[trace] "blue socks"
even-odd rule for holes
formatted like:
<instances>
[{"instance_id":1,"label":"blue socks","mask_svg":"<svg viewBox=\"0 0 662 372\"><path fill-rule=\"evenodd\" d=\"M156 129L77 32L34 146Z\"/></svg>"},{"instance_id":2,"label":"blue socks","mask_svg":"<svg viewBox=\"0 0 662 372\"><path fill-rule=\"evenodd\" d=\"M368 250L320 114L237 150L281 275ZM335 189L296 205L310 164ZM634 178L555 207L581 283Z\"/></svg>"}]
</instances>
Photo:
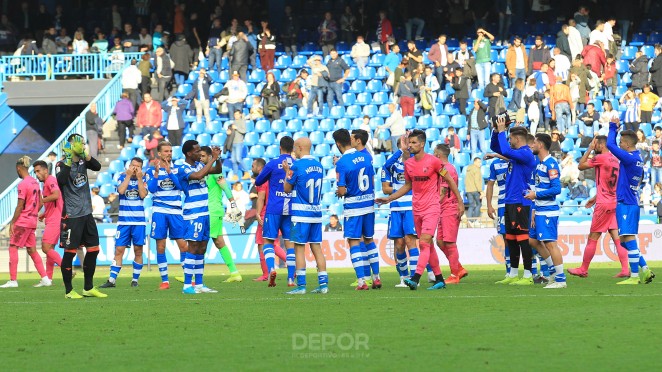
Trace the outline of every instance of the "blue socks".
<instances>
[{"instance_id":1,"label":"blue socks","mask_svg":"<svg viewBox=\"0 0 662 372\"><path fill-rule=\"evenodd\" d=\"M397 253L395 254L396 260L396 268L400 277L408 277L409 271L407 267L407 256L406 252L401 252L403 253Z\"/></svg>"},{"instance_id":2,"label":"blue socks","mask_svg":"<svg viewBox=\"0 0 662 372\"><path fill-rule=\"evenodd\" d=\"M195 265L195 261L196 255L186 252L184 261L184 288L187 288L191 286L192 281L194 273Z\"/></svg>"},{"instance_id":3,"label":"blue socks","mask_svg":"<svg viewBox=\"0 0 662 372\"><path fill-rule=\"evenodd\" d=\"M297 269L296 272L296 276L297 286L300 287L305 287L306 285L306 269L304 268L302 269Z\"/></svg>"},{"instance_id":4,"label":"blue socks","mask_svg":"<svg viewBox=\"0 0 662 372\"><path fill-rule=\"evenodd\" d=\"M295 249L293 248L287 248L286 251L286 261L288 273L288 280L291 279L293 280L295 275L296 268L295 263ZM265 258L266 260L266 256L265 254Z\"/></svg>"},{"instance_id":5,"label":"blue socks","mask_svg":"<svg viewBox=\"0 0 662 372\"><path fill-rule=\"evenodd\" d=\"M420 253L418 248L410 248L409 251L409 267L410 275L408 276L412 277L415 274L418 262L419 256Z\"/></svg>"},{"instance_id":6,"label":"blue socks","mask_svg":"<svg viewBox=\"0 0 662 372\"><path fill-rule=\"evenodd\" d=\"M143 264L140 264L134 261L133 264L133 276L132 280L137 282L140 276L142 268L143 268Z\"/></svg>"},{"instance_id":7,"label":"blue socks","mask_svg":"<svg viewBox=\"0 0 662 372\"><path fill-rule=\"evenodd\" d=\"M371 268L369 263L368 252L367 246L363 243L365 242L360 242L359 245L363 262L362 262L364 273L364 277L367 281L371 276Z\"/></svg>"},{"instance_id":8,"label":"blue socks","mask_svg":"<svg viewBox=\"0 0 662 372\"><path fill-rule=\"evenodd\" d=\"M361 249L359 245L350 247L350 254L351 260L357 279L361 280L365 277L364 273L363 260ZM266 260L266 253L265 258Z\"/></svg>"},{"instance_id":9,"label":"blue socks","mask_svg":"<svg viewBox=\"0 0 662 372\"><path fill-rule=\"evenodd\" d=\"M637 241L633 240L625 242L621 240L621 244L628 252L628 257L631 274L632 277L639 277L639 270L640 262L642 258L639 251ZM645 259L643 262L645 263Z\"/></svg>"},{"instance_id":10,"label":"blue socks","mask_svg":"<svg viewBox=\"0 0 662 372\"><path fill-rule=\"evenodd\" d=\"M370 269L375 278L379 278L379 257L378 250L374 241L365 245L367 252L367 256ZM365 266L365 261L364 264Z\"/></svg>"},{"instance_id":11,"label":"blue socks","mask_svg":"<svg viewBox=\"0 0 662 372\"><path fill-rule=\"evenodd\" d=\"M157 253L157 260L159 272L162 280L162 282L169 282L168 275L168 267L166 255L165 253Z\"/></svg>"},{"instance_id":12,"label":"blue socks","mask_svg":"<svg viewBox=\"0 0 662 372\"><path fill-rule=\"evenodd\" d=\"M204 286L203 282L204 262L204 254L200 255L194 255L195 259L194 270L194 274L196 287L200 287Z\"/></svg>"},{"instance_id":13,"label":"blue socks","mask_svg":"<svg viewBox=\"0 0 662 372\"><path fill-rule=\"evenodd\" d=\"M506 271L506 275L510 273L511 264L510 259L510 251L508 246L506 244L504 253L505 259ZM505 239L504 237L504 241L505 243Z\"/></svg>"},{"instance_id":14,"label":"blue socks","mask_svg":"<svg viewBox=\"0 0 662 372\"><path fill-rule=\"evenodd\" d=\"M320 271L322 272L318 272L318 280L320 287L329 285L328 284L328 275L326 271Z\"/></svg>"},{"instance_id":15,"label":"blue socks","mask_svg":"<svg viewBox=\"0 0 662 372\"><path fill-rule=\"evenodd\" d=\"M120 266L111 265L110 269L110 273L109 282L114 283L115 283L118 275L122 267L120 263Z\"/></svg>"},{"instance_id":16,"label":"blue socks","mask_svg":"<svg viewBox=\"0 0 662 372\"><path fill-rule=\"evenodd\" d=\"M267 268L268 273L271 273L274 269L275 271L275 256L274 245L272 244L264 244L263 249L263 251Z\"/></svg>"}]
</instances>

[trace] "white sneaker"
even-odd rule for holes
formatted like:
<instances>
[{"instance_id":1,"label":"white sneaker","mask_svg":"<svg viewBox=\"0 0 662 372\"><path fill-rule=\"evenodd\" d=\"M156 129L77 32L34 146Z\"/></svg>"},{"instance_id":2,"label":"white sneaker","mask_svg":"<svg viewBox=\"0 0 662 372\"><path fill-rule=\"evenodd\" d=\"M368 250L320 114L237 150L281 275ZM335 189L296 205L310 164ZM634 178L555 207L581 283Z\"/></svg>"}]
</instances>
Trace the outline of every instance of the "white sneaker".
<instances>
[{"instance_id":1,"label":"white sneaker","mask_svg":"<svg viewBox=\"0 0 662 372\"><path fill-rule=\"evenodd\" d=\"M567 286L566 282L552 282L550 283L543 288L545 289L552 289L567 288Z\"/></svg>"},{"instance_id":2,"label":"white sneaker","mask_svg":"<svg viewBox=\"0 0 662 372\"><path fill-rule=\"evenodd\" d=\"M41 279L40 282L32 286L35 287L48 287L52 286L52 280L51 280L46 277L45 277Z\"/></svg>"},{"instance_id":3,"label":"white sneaker","mask_svg":"<svg viewBox=\"0 0 662 372\"><path fill-rule=\"evenodd\" d=\"M408 287L404 282L404 278L401 278L400 283L395 285L396 288L408 288Z\"/></svg>"},{"instance_id":4,"label":"white sneaker","mask_svg":"<svg viewBox=\"0 0 662 372\"><path fill-rule=\"evenodd\" d=\"M0 287L1 288L17 288L18 286L18 285L17 281L9 280L8 282L1 286Z\"/></svg>"},{"instance_id":5,"label":"white sneaker","mask_svg":"<svg viewBox=\"0 0 662 372\"><path fill-rule=\"evenodd\" d=\"M205 286L199 287L196 286L195 289L197 293L218 293L218 291Z\"/></svg>"},{"instance_id":6,"label":"white sneaker","mask_svg":"<svg viewBox=\"0 0 662 372\"><path fill-rule=\"evenodd\" d=\"M434 273L432 272L428 272L428 282L431 283L436 283L436 279Z\"/></svg>"}]
</instances>

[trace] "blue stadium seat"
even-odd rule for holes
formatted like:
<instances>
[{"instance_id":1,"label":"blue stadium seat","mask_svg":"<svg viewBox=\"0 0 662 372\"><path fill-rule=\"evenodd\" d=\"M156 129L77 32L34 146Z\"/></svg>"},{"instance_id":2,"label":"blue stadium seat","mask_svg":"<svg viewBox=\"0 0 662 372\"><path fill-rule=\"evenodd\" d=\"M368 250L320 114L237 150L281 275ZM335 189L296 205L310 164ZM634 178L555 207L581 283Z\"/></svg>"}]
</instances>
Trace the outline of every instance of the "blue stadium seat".
<instances>
[{"instance_id":1,"label":"blue stadium seat","mask_svg":"<svg viewBox=\"0 0 662 372\"><path fill-rule=\"evenodd\" d=\"M358 78L359 72L358 68L353 66L354 67L350 67L349 72L350 70L348 77L347 75L346 81L352 82Z\"/></svg>"},{"instance_id":2,"label":"blue stadium seat","mask_svg":"<svg viewBox=\"0 0 662 372\"><path fill-rule=\"evenodd\" d=\"M255 131L257 131L259 133L263 133L269 131L270 127L270 124L268 120L264 119L259 119L255 125Z\"/></svg>"},{"instance_id":3,"label":"blue stadium seat","mask_svg":"<svg viewBox=\"0 0 662 372\"><path fill-rule=\"evenodd\" d=\"M330 151L330 148L328 144L319 144L315 146L314 153L315 156L319 157L323 157L329 155Z\"/></svg>"},{"instance_id":4,"label":"blue stadium seat","mask_svg":"<svg viewBox=\"0 0 662 372\"><path fill-rule=\"evenodd\" d=\"M467 126L466 116L458 114L459 115L454 115L451 120L450 123L451 126L457 129L462 128Z\"/></svg>"},{"instance_id":5,"label":"blue stadium seat","mask_svg":"<svg viewBox=\"0 0 662 372\"><path fill-rule=\"evenodd\" d=\"M345 110L343 106L335 106L331 108L330 113L330 118L336 119L341 118L345 115Z\"/></svg>"},{"instance_id":6,"label":"blue stadium seat","mask_svg":"<svg viewBox=\"0 0 662 372\"><path fill-rule=\"evenodd\" d=\"M270 132L264 132L266 133L262 133L257 143L264 146L268 146L273 144L277 142L276 141L274 133Z\"/></svg>"},{"instance_id":7,"label":"blue stadium seat","mask_svg":"<svg viewBox=\"0 0 662 372\"><path fill-rule=\"evenodd\" d=\"M333 138L333 131L327 131L325 137L325 143L330 144L328 145L333 145L335 144L335 140Z\"/></svg>"},{"instance_id":8,"label":"blue stadium seat","mask_svg":"<svg viewBox=\"0 0 662 372\"><path fill-rule=\"evenodd\" d=\"M225 132L221 132L213 135L211 140L211 144L217 146L222 147L224 144L227 137L227 135ZM245 143L247 142L244 139Z\"/></svg>"},{"instance_id":9,"label":"blue stadium seat","mask_svg":"<svg viewBox=\"0 0 662 372\"><path fill-rule=\"evenodd\" d=\"M124 171L124 162L120 160L116 159L110 162L108 170L112 173L119 173Z\"/></svg>"},{"instance_id":10,"label":"blue stadium seat","mask_svg":"<svg viewBox=\"0 0 662 372\"><path fill-rule=\"evenodd\" d=\"M369 124L372 130L374 130L379 126L384 124L384 122L383 118L379 117L372 117L370 120Z\"/></svg>"},{"instance_id":11,"label":"blue stadium seat","mask_svg":"<svg viewBox=\"0 0 662 372\"><path fill-rule=\"evenodd\" d=\"M111 193L115 192L116 188L113 184L107 183L109 184L105 184L101 185L99 192L99 195L105 198L107 198L110 194Z\"/></svg>"},{"instance_id":12,"label":"blue stadium seat","mask_svg":"<svg viewBox=\"0 0 662 372\"><path fill-rule=\"evenodd\" d=\"M349 90L350 93L356 93L356 94L364 92L366 89L366 84L364 80L356 80L352 82L352 83Z\"/></svg>"},{"instance_id":13,"label":"blue stadium seat","mask_svg":"<svg viewBox=\"0 0 662 372\"><path fill-rule=\"evenodd\" d=\"M113 182L113 176L108 172L99 172L97 176L95 183L96 186L100 186L104 184Z\"/></svg>"},{"instance_id":14,"label":"blue stadium seat","mask_svg":"<svg viewBox=\"0 0 662 372\"><path fill-rule=\"evenodd\" d=\"M315 131L310 133L309 137L313 145L317 145L325 143L324 142L324 136L323 132L319 131Z\"/></svg>"},{"instance_id":15,"label":"blue stadium seat","mask_svg":"<svg viewBox=\"0 0 662 372\"><path fill-rule=\"evenodd\" d=\"M279 145L270 144L266 149L265 154L265 158L270 159L277 158L280 154L280 150Z\"/></svg>"},{"instance_id":16,"label":"blue stadium seat","mask_svg":"<svg viewBox=\"0 0 662 372\"><path fill-rule=\"evenodd\" d=\"M335 129L334 126L335 125L333 120L329 119L324 119L318 124L320 125L315 125L315 129L312 130L317 130L318 127L320 131L326 132L332 131Z\"/></svg>"},{"instance_id":17,"label":"blue stadium seat","mask_svg":"<svg viewBox=\"0 0 662 372\"><path fill-rule=\"evenodd\" d=\"M305 66L307 62L307 57L303 55L299 55L295 56L292 62L291 67L297 69L301 68Z\"/></svg>"},{"instance_id":18,"label":"blue stadium seat","mask_svg":"<svg viewBox=\"0 0 662 372\"><path fill-rule=\"evenodd\" d=\"M207 71L207 75L213 80L211 81L219 81L219 76L220 76L218 71L216 71L210 70L212 71Z\"/></svg>"},{"instance_id":19,"label":"blue stadium seat","mask_svg":"<svg viewBox=\"0 0 662 372\"><path fill-rule=\"evenodd\" d=\"M276 142L279 143L282 138L286 136L290 136L291 138L292 134L289 132L278 132L276 136Z\"/></svg>"},{"instance_id":20,"label":"blue stadium seat","mask_svg":"<svg viewBox=\"0 0 662 372\"><path fill-rule=\"evenodd\" d=\"M205 133L214 134L219 133L224 130L223 129L221 122L217 121L212 121L208 124L210 125L205 125Z\"/></svg>"},{"instance_id":21,"label":"blue stadium seat","mask_svg":"<svg viewBox=\"0 0 662 372\"><path fill-rule=\"evenodd\" d=\"M454 165L457 167L464 167L471 163L471 154L463 152L459 152L454 158Z\"/></svg>"},{"instance_id":22,"label":"blue stadium seat","mask_svg":"<svg viewBox=\"0 0 662 372\"><path fill-rule=\"evenodd\" d=\"M219 77L217 81L220 83L226 83L230 78L229 73L230 72L226 69L223 70L219 72Z\"/></svg>"},{"instance_id":23,"label":"blue stadium seat","mask_svg":"<svg viewBox=\"0 0 662 372\"><path fill-rule=\"evenodd\" d=\"M505 72L505 64L496 62L497 63L492 63L491 68L491 73L497 73L501 75L503 75ZM494 50L492 50L492 52L497 52Z\"/></svg>"},{"instance_id":24,"label":"blue stadium seat","mask_svg":"<svg viewBox=\"0 0 662 372\"><path fill-rule=\"evenodd\" d=\"M247 132L244 138L244 142L246 146L252 146L257 144L259 139L259 133L255 132Z\"/></svg>"},{"instance_id":25,"label":"blue stadium seat","mask_svg":"<svg viewBox=\"0 0 662 372\"><path fill-rule=\"evenodd\" d=\"M431 127L432 125L432 117L429 115L423 115L418 118L417 129L426 129Z\"/></svg>"},{"instance_id":26,"label":"blue stadium seat","mask_svg":"<svg viewBox=\"0 0 662 372\"><path fill-rule=\"evenodd\" d=\"M446 115L438 115L433 117L432 122L432 126L435 128L448 128L450 125L450 121L448 116Z\"/></svg>"},{"instance_id":27,"label":"blue stadium seat","mask_svg":"<svg viewBox=\"0 0 662 372\"><path fill-rule=\"evenodd\" d=\"M209 146L211 142L211 135L207 133L201 133L203 134L199 134L196 139L200 146Z\"/></svg>"},{"instance_id":28,"label":"blue stadium seat","mask_svg":"<svg viewBox=\"0 0 662 372\"><path fill-rule=\"evenodd\" d=\"M321 163L324 169L327 170L332 169L335 167L333 163L333 157L331 156L325 156L321 158Z\"/></svg>"},{"instance_id":29,"label":"blue stadium seat","mask_svg":"<svg viewBox=\"0 0 662 372\"><path fill-rule=\"evenodd\" d=\"M322 204L326 206L330 206L332 204L336 201L336 198L334 194L330 192L326 192L322 197Z\"/></svg>"},{"instance_id":30,"label":"blue stadium seat","mask_svg":"<svg viewBox=\"0 0 662 372\"><path fill-rule=\"evenodd\" d=\"M346 112L346 116L350 118L356 118L360 116L362 112L362 110L360 106L356 105L351 105L353 106L348 106Z\"/></svg>"},{"instance_id":31,"label":"blue stadium seat","mask_svg":"<svg viewBox=\"0 0 662 372\"><path fill-rule=\"evenodd\" d=\"M302 129L302 124L301 120L297 119L292 119L287 122L287 126L286 127L287 131L291 132L295 132L303 130Z\"/></svg>"},{"instance_id":32,"label":"blue stadium seat","mask_svg":"<svg viewBox=\"0 0 662 372\"><path fill-rule=\"evenodd\" d=\"M562 142L561 146L561 150L566 153L572 151L574 147L574 142L572 139L568 138L567 138Z\"/></svg>"},{"instance_id":33,"label":"blue stadium seat","mask_svg":"<svg viewBox=\"0 0 662 372\"><path fill-rule=\"evenodd\" d=\"M391 114L388 107L388 104L381 104L378 111L378 116L382 117L383 118L389 117Z\"/></svg>"},{"instance_id":34,"label":"blue stadium seat","mask_svg":"<svg viewBox=\"0 0 662 372\"><path fill-rule=\"evenodd\" d=\"M616 61L616 68L618 73L621 74L625 73L629 71L629 65L628 61L623 60L620 60Z\"/></svg>"},{"instance_id":35,"label":"blue stadium seat","mask_svg":"<svg viewBox=\"0 0 662 372\"><path fill-rule=\"evenodd\" d=\"M372 103L376 105L381 105L385 104L389 102L389 97L388 93L382 91L382 92L375 92L372 98Z\"/></svg>"},{"instance_id":36,"label":"blue stadium seat","mask_svg":"<svg viewBox=\"0 0 662 372\"><path fill-rule=\"evenodd\" d=\"M191 133L188 133L184 135L182 139L182 143L183 143L189 140L195 140L195 135Z\"/></svg>"},{"instance_id":37,"label":"blue stadium seat","mask_svg":"<svg viewBox=\"0 0 662 372\"><path fill-rule=\"evenodd\" d=\"M308 137L308 134L306 132L300 131L298 131L294 133L292 137L293 137L294 141L295 140L299 138L306 137Z\"/></svg>"},{"instance_id":38,"label":"blue stadium seat","mask_svg":"<svg viewBox=\"0 0 662 372\"><path fill-rule=\"evenodd\" d=\"M374 67L366 67L363 71L359 73L358 79L361 80L371 80L375 78L376 72Z\"/></svg>"},{"instance_id":39,"label":"blue stadium seat","mask_svg":"<svg viewBox=\"0 0 662 372\"><path fill-rule=\"evenodd\" d=\"M356 97L355 94L351 93L345 93L342 95L343 101L345 106L349 106L354 105L356 101Z\"/></svg>"},{"instance_id":40,"label":"blue stadium seat","mask_svg":"<svg viewBox=\"0 0 662 372\"><path fill-rule=\"evenodd\" d=\"M645 133L646 137L651 137L653 134L651 123L640 123L639 129L640 129Z\"/></svg>"},{"instance_id":41,"label":"blue stadium seat","mask_svg":"<svg viewBox=\"0 0 662 372\"><path fill-rule=\"evenodd\" d=\"M277 119L279 120L274 120L271 124L271 131L274 133L279 133L285 131L286 125L285 121L281 119Z\"/></svg>"},{"instance_id":42,"label":"blue stadium seat","mask_svg":"<svg viewBox=\"0 0 662 372\"><path fill-rule=\"evenodd\" d=\"M345 129L350 130L350 129L352 125L351 120L348 118L339 118L335 123L335 128L331 129L333 130L338 129Z\"/></svg>"},{"instance_id":43,"label":"blue stadium seat","mask_svg":"<svg viewBox=\"0 0 662 372\"><path fill-rule=\"evenodd\" d=\"M566 138L577 139L578 139L578 126L572 125L570 125L567 130Z\"/></svg>"},{"instance_id":44,"label":"blue stadium seat","mask_svg":"<svg viewBox=\"0 0 662 372\"><path fill-rule=\"evenodd\" d=\"M205 132L205 124L203 123L194 122L190 124L189 132L190 134L194 134L196 135Z\"/></svg>"},{"instance_id":45,"label":"blue stadium seat","mask_svg":"<svg viewBox=\"0 0 662 372\"><path fill-rule=\"evenodd\" d=\"M377 80L370 80L367 85L366 87L366 91L370 93L374 93L382 91L383 87L383 85L381 81Z\"/></svg>"},{"instance_id":46,"label":"blue stadium seat","mask_svg":"<svg viewBox=\"0 0 662 372\"><path fill-rule=\"evenodd\" d=\"M121 150L120 154L119 159L123 161L128 161L132 159L132 158L136 156L136 152L134 148L130 147L126 147Z\"/></svg>"},{"instance_id":47,"label":"blue stadium seat","mask_svg":"<svg viewBox=\"0 0 662 372\"><path fill-rule=\"evenodd\" d=\"M386 159L383 153L379 153L381 154L375 154L373 157L373 166L376 168L381 168L384 166Z\"/></svg>"},{"instance_id":48,"label":"blue stadium seat","mask_svg":"<svg viewBox=\"0 0 662 372\"><path fill-rule=\"evenodd\" d=\"M247 80L248 80L249 83L257 83L265 81L266 74L264 70L258 69L254 69L250 74Z\"/></svg>"},{"instance_id":49,"label":"blue stadium seat","mask_svg":"<svg viewBox=\"0 0 662 372\"><path fill-rule=\"evenodd\" d=\"M311 132L317 130L320 124L318 123L317 119L310 118L312 119L306 119L303 124L303 130L307 132ZM325 120L330 120L328 119L322 119Z\"/></svg>"},{"instance_id":50,"label":"blue stadium seat","mask_svg":"<svg viewBox=\"0 0 662 372\"><path fill-rule=\"evenodd\" d=\"M408 117L404 117L405 127L408 130L412 130L416 128L416 117L412 116L406 116Z\"/></svg>"},{"instance_id":51,"label":"blue stadium seat","mask_svg":"<svg viewBox=\"0 0 662 372\"><path fill-rule=\"evenodd\" d=\"M172 155L173 160L183 159L184 157L183 152L182 154L181 146L173 146L172 149Z\"/></svg>"},{"instance_id":52,"label":"blue stadium seat","mask_svg":"<svg viewBox=\"0 0 662 372\"><path fill-rule=\"evenodd\" d=\"M425 130L427 141L434 141L439 140L440 134L439 130L436 128L430 128Z\"/></svg>"},{"instance_id":53,"label":"blue stadium seat","mask_svg":"<svg viewBox=\"0 0 662 372\"><path fill-rule=\"evenodd\" d=\"M633 60L637 51L637 49L635 46L631 46L631 45L623 48L622 58L623 58L627 60Z\"/></svg>"},{"instance_id":54,"label":"blue stadium seat","mask_svg":"<svg viewBox=\"0 0 662 372\"><path fill-rule=\"evenodd\" d=\"M184 97L192 90L192 86L189 84L183 84L179 86L178 85L175 95L176 97L180 97L180 98Z\"/></svg>"},{"instance_id":55,"label":"blue stadium seat","mask_svg":"<svg viewBox=\"0 0 662 372\"><path fill-rule=\"evenodd\" d=\"M195 70L191 71L190 71L187 79L186 82L190 84L196 81L199 75L199 71Z\"/></svg>"},{"instance_id":56,"label":"blue stadium seat","mask_svg":"<svg viewBox=\"0 0 662 372\"><path fill-rule=\"evenodd\" d=\"M280 77L279 81L285 83L287 83L295 80L297 76L297 74L296 70L291 68L286 68L288 69L283 70Z\"/></svg>"},{"instance_id":57,"label":"blue stadium seat","mask_svg":"<svg viewBox=\"0 0 662 372\"><path fill-rule=\"evenodd\" d=\"M371 56L368 65L374 67L379 67L383 66L384 58L385 60L385 55L384 55L380 53L377 53Z\"/></svg>"},{"instance_id":58,"label":"blue stadium seat","mask_svg":"<svg viewBox=\"0 0 662 372\"><path fill-rule=\"evenodd\" d=\"M298 116L297 109L293 107L286 107L282 114L281 119L286 120L291 120L297 118L297 117Z\"/></svg>"},{"instance_id":59,"label":"blue stadium seat","mask_svg":"<svg viewBox=\"0 0 662 372\"><path fill-rule=\"evenodd\" d=\"M459 113L459 109L453 104L445 104L442 113L443 114L451 116L456 115Z\"/></svg>"},{"instance_id":60,"label":"blue stadium seat","mask_svg":"<svg viewBox=\"0 0 662 372\"><path fill-rule=\"evenodd\" d=\"M386 67L381 67L377 68L374 78L375 79L381 81L382 81L388 77L388 74L385 68Z\"/></svg>"},{"instance_id":61,"label":"blue stadium seat","mask_svg":"<svg viewBox=\"0 0 662 372\"><path fill-rule=\"evenodd\" d=\"M285 69L289 67L292 63L292 61L291 56L283 54L285 55L280 55L276 60L274 66L276 68L281 69Z\"/></svg>"},{"instance_id":62,"label":"blue stadium seat","mask_svg":"<svg viewBox=\"0 0 662 372\"><path fill-rule=\"evenodd\" d=\"M351 67L355 65L353 58L348 54L341 54L341 58L347 63L347 65ZM329 58L330 60L330 57ZM328 60L327 61L328 63Z\"/></svg>"},{"instance_id":63,"label":"blue stadium seat","mask_svg":"<svg viewBox=\"0 0 662 372\"><path fill-rule=\"evenodd\" d=\"M364 106L362 105L370 104L372 100L372 98L371 94L366 92L361 92L363 93L359 93L356 98L356 104L360 105Z\"/></svg>"},{"instance_id":64,"label":"blue stadium seat","mask_svg":"<svg viewBox=\"0 0 662 372\"><path fill-rule=\"evenodd\" d=\"M363 114L372 117L377 116L378 112L378 109L376 105L371 105L373 104L364 106L363 110Z\"/></svg>"}]
</instances>

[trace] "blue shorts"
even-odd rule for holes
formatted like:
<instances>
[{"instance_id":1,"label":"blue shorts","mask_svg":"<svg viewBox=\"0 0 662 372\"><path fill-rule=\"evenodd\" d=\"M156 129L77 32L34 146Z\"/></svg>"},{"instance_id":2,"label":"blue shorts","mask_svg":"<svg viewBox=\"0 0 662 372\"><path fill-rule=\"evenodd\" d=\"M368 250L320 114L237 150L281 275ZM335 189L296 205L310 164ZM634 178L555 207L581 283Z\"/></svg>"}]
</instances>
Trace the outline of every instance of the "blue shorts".
<instances>
[{"instance_id":1,"label":"blue shorts","mask_svg":"<svg viewBox=\"0 0 662 372\"><path fill-rule=\"evenodd\" d=\"M158 240L166 239L168 237L173 240L179 239L183 239L185 235L185 225L181 214L168 214L155 212L152 216L151 238Z\"/></svg>"},{"instance_id":2,"label":"blue shorts","mask_svg":"<svg viewBox=\"0 0 662 372\"><path fill-rule=\"evenodd\" d=\"M208 241L210 238L210 219L208 215L206 216L200 216L195 219L191 220L186 220L185 223L187 223L186 227L186 231L184 239L188 241Z\"/></svg>"},{"instance_id":3,"label":"blue shorts","mask_svg":"<svg viewBox=\"0 0 662 372\"><path fill-rule=\"evenodd\" d=\"M505 207L499 207L497 213L498 217L497 224L497 232L502 235L506 234L505 223Z\"/></svg>"},{"instance_id":4,"label":"blue shorts","mask_svg":"<svg viewBox=\"0 0 662 372\"><path fill-rule=\"evenodd\" d=\"M388 239L396 239L403 238L407 235L416 235L416 232L414 224L413 212L410 210L406 211L394 211L390 213L388 224L388 233L387 235Z\"/></svg>"},{"instance_id":5,"label":"blue shorts","mask_svg":"<svg viewBox=\"0 0 662 372\"><path fill-rule=\"evenodd\" d=\"M375 216L374 212L365 215L359 216L349 217L345 217L344 236L346 239L350 239L373 238L374 234L375 220Z\"/></svg>"},{"instance_id":6,"label":"blue shorts","mask_svg":"<svg viewBox=\"0 0 662 372\"><path fill-rule=\"evenodd\" d=\"M269 214L265 214L263 229L263 237L266 239L274 240L278 239L279 230L284 240L290 240L290 233L292 225L291 220L291 216L286 216L274 214Z\"/></svg>"},{"instance_id":7,"label":"blue shorts","mask_svg":"<svg viewBox=\"0 0 662 372\"><path fill-rule=\"evenodd\" d=\"M134 246L145 246L145 240L146 230L145 225L118 225L115 237L115 246L121 246L125 247L133 245Z\"/></svg>"},{"instance_id":8,"label":"blue shorts","mask_svg":"<svg viewBox=\"0 0 662 372\"><path fill-rule=\"evenodd\" d=\"M553 241L558 241L558 216L551 217L547 216L535 215L535 227L531 227L529 230L529 237L537 240L542 242Z\"/></svg>"},{"instance_id":9,"label":"blue shorts","mask_svg":"<svg viewBox=\"0 0 662 372\"><path fill-rule=\"evenodd\" d=\"M640 210L639 206L635 205L629 205L618 203L616 207L616 216L618 228L618 232L620 236L627 235L634 235L638 234L638 230L640 217Z\"/></svg>"},{"instance_id":10,"label":"blue shorts","mask_svg":"<svg viewBox=\"0 0 662 372\"><path fill-rule=\"evenodd\" d=\"M322 243L322 223L316 223L292 222L291 233L291 241L296 244L317 243Z\"/></svg>"}]
</instances>

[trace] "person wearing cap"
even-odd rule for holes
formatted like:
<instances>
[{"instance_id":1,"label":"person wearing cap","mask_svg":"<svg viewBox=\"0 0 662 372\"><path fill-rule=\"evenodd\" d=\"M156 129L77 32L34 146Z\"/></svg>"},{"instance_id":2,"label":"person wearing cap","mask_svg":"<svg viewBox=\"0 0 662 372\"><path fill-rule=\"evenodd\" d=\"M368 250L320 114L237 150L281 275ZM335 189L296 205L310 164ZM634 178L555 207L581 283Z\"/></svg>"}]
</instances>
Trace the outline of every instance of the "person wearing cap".
<instances>
[{"instance_id":1,"label":"person wearing cap","mask_svg":"<svg viewBox=\"0 0 662 372\"><path fill-rule=\"evenodd\" d=\"M514 86L514 82L518 79L526 80L526 71L528 64L528 58L525 47L522 43L522 40L520 36L515 36L512 45L507 49L506 56L506 67L510 81L510 87Z\"/></svg>"},{"instance_id":2,"label":"person wearing cap","mask_svg":"<svg viewBox=\"0 0 662 372\"><path fill-rule=\"evenodd\" d=\"M239 32L237 35L237 40L233 43L229 53L231 70L238 72L242 81L247 82L247 70L251 53L255 52L252 46L248 41L248 39L244 32Z\"/></svg>"},{"instance_id":3,"label":"person wearing cap","mask_svg":"<svg viewBox=\"0 0 662 372\"><path fill-rule=\"evenodd\" d=\"M243 112L244 103L246 98L248 94L248 89L246 84L244 80L240 79L240 74L236 69L232 74L232 78L225 84L224 88L228 88L228 97L226 102L228 109L228 115L231 119L233 116L235 111L239 111Z\"/></svg>"}]
</instances>

